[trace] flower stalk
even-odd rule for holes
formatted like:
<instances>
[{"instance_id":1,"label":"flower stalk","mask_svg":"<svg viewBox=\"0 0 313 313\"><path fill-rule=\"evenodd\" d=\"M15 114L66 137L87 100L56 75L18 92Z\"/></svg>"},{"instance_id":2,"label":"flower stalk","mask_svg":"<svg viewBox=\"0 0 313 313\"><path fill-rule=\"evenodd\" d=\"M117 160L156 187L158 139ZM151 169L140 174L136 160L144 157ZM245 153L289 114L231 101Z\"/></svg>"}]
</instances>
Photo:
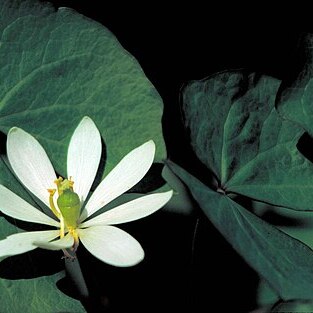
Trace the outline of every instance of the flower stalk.
<instances>
[{"instance_id":1,"label":"flower stalk","mask_svg":"<svg viewBox=\"0 0 313 313\"><path fill-rule=\"evenodd\" d=\"M69 258L64 258L65 268L67 276L73 283L82 301L86 300L89 296L89 291L81 269L79 261L76 255L72 252L68 251L68 253L73 257Z\"/></svg>"}]
</instances>

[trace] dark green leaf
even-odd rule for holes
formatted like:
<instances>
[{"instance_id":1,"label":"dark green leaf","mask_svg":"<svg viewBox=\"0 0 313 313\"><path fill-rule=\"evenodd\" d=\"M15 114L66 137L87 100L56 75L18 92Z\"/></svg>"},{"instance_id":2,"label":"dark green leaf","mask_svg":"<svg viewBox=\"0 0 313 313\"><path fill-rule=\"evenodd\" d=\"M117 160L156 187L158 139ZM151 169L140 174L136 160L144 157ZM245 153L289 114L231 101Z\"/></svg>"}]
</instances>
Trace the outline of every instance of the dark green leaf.
<instances>
[{"instance_id":1,"label":"dark green leaf","mask_svg":"<svg viewBox=\"0 0 313 313\"><path fill-rule=\"evenodd\" d=\"M278 293L284 299L313 299L313 256L312 251L304 244L265 222L226 196L213 191L187 172L173 163L168 164L173 171L189 188L192 195L202 209L215 226L231 244L256 271L261 274Z\"/></svg>"},{"instance_id":2,"label":"dark green leaf","mask_svg":"<svg viewBox=\"0 0 313 313\"><path fill-rule=\"evenodd\" d=\"M212 170L220 182L220 187L228 193L238 193L258 200L299 210L313 210L313 166L298 150L296 145L303 132L302 128L280 118L274 107L275 98L280 82L273 78L240 71L232 71L217 74L202 81L195 81L187 85L183 91L183 107L186 125L190 133L190 137L193 148L199 158L208 168Z\"/></svg>"},{"instance_id":3,"label":"dark green leaf","mask_svg":"<svg viewBox=\"0 0 313 313\"><path fill-rule=\"evenodd\" d=\"M301 39L298 46L299 48L296 55L294 57L298 62L297 67L291 67L289 70L290 79L283 84L282 84L277 103L277 107L280 114L284 117L295 122L303 127L313 136L313 56L313 34L306 34Z\"/></svg>"},{"instance_id":4,"label":"dark green leaf","mask_svg":"<svg viewBox=\"0 0 313 313\"><path fill-rule=\"evenodd\" d=\"M283 302L281 302L274 306L270 312L273 313L286 313L290 312L290 313L294 312L299 313L308 313L313 312L313 301L294 300L293 301Z\"/></svg>"},{"instance_id":5,"label":"dark green leaf","mask_svg":"<svg viewBox=\"0 0 313 313\"><path fill-rule=\"evenodd\" d=\"M268 204L259 202L253 201L253 209L254 213L263 219L267 222L275 226L289 235L301 241L307 245L313 250L313 212L302 211L288 210L285 208L279 207L275 207Z\"/></svg>"},{"instance_id":6,"label":"dark green leaf","mask_svg":"<svg viewBox=\"0 0 313 313\"><path fill-rule=\"evenodd\" d=\"M0 155L0 182L33 204L39 200L33 199L17 181L5 160L5 145L2 140L12 126L18 126L35 136L45 148L57 172L62 176L66 176L66 159L68 143L73 132L83 116L88 115L95 121L105 143L103 156L106 174L110 171L126 153L150 139L155 141L157 148L155 161L160 162L165 156L166 152L162 135L161 118L163 111L162 100L155 89L145 76L137 61L121 46L113 34L100 24L85 17L70 9L61 8L57 11L50 5L41 1L31 0L0 0L0 75L1 79L0 98L0 132L1 138ZM58 275L22 281L18 280L13 282L0 279L0 312L83 312L82 307L75 301L60 293L55 285ZM1 239L13 232L11 225L2 219L1 224ZM11 304L12 310L8 311Z\"/></svg>"},{"instance_id":7,"label":"dark green leaf","mask_svg":"<svg viewBox=\"0 0 313 313\"><path fill-rule=\"evenodd\" d=\"M67 296L57 289L56 282L65 276L61 273L50 276L47 276L34 279L20 280L14 280L0 279L0 294L1 312L20 313L20 312L29 313L40 312L55 313L60 312L75 313L86 312L80 302Z\"/></svg>"},{"instance_id":8,"label":"dark green leaf","mask_svg":"<svg viewBox=\"0 0 313 313\"><path fill-rule=\"evenodd\" d=\"M178 177L166 166L164 166L162 173L162 177L166 180L167 184L175 191L172 197L168 203L163 208L169 212L176 213L186 215L192 214L194 211L194 204L189 194L188 190Z\"/></svg>"},{"instance_id":9,"label":"dark green leaf","mask_svg":"<svg viewBox=\"0 0 313 313\"><path fill-rule=\"evenodd\" d=\"M150 139L155 140L157 148L156 163L165 157L165 147L162 135L161 120L163 107L160 96L145 76L137 61L125 51L111 32L101 25L67 8L60 8L56 13L52 7L31 0L27 1L10 0L0 2L0 33L1 37L0 56L0 75L1 79L0 100L0 131L7 133L12 126L18 126L34 135L42 143L58 172L62 175L66 175L66 156L68 142L75 128L83 116L88 115L94 120L100 131L105 142L106 150L105 172L108 172L129 151Z\"/></svg>"},{"instance_id":10,"label":"dark green leaf","mask_svg":"<svg viewBox=\"0 0 313 313\"><path fill-rule=\"evenodd\" d=\"M258 286L257 291L256 300L259 307L265 307L263 306L269 307L267 306L272 306L280 300L278 295L277 294L268 284L265 280L261 279Z\"/></svg>"}]
</instances>

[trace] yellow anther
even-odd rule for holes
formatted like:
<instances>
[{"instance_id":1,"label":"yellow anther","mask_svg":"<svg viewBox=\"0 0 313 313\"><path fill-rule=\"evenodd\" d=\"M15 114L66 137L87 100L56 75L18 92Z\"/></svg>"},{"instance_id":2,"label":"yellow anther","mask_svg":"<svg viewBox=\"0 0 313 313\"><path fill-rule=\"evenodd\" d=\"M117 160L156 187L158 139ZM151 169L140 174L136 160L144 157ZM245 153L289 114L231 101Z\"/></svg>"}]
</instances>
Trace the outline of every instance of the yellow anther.
<instances>
[{"instance_id":1,"label":"yellow anther","mask_svg":"<svg viewBox=\"0 0 313 313\"><path fill-rule=\"evenodd\" d=\"M47 189L50 194L50 195L54 196L54 195L56 191L56 189Z\"/></svg>"},{"instance_id":2,"label":"yellow anther","mask_svg":"<svg viewBox=\"0 0 313 313\"><path fill-rule=\"evenodd\" d=\"M57 187L59 196L63 194L64 191L70 189L72 191L73 191L73 187L74 183L71 179L71 177L68 179L64 179L61 177L60 177L53 182L57 185Z\"/></svg>"},{"instance_id":3,"label":"yellow anther","mask_svg":"<svg viewBox=\"0 0 313 313\"><path fill-rule=\"evenodd\" d=\"M65 187L69 188L72 192L73 190L74 180L73 182L71 175L67 180L66 178L64 182L66 181Z\"/></svg>"},{"instance_id":4,"label":"yellow anther","mask_svg":"<svg viewBox=\"0 0 313 313\"><path fill-rule=\"evenodd\" d=\"M63 181L63 178L60 176L53 182L58 185L59 184Z\"/></svg>"},{"instance_id":5,"label":"yellow anther","mask_svg":"<svg viewBox=\"0 0 313 313\"><path fill-rule=\"evenodd\" d=\"M71 178L68 180L70 189L73 191L73 187L74 183L71 179Z\"/></svg>"},{"instance_id":6,"label":"yellow anther","mask_svg":"<svg viewBox=\"0 0 313 313\"><path fill-rule=\"evenodd\" d=\"M50 194L49 198L49 202L50 208L56 217L60 219L61 215L59 211L56 208L54 204L54 202L53 197L56 191L56 189L48 189L49 194Z\"/></svg>"},{"instance_id":7,"label":"yellow anther","mask_svg":"<svg viewBox=\"0 0 313 313\"><path fill-rule=\"evenodd\" d=\"M61 188L63 180L63 179L64 178L60 177L58 178L53 182L56 184L59 196L62 192L62 188Z\"/></svg>"}]
</instances>

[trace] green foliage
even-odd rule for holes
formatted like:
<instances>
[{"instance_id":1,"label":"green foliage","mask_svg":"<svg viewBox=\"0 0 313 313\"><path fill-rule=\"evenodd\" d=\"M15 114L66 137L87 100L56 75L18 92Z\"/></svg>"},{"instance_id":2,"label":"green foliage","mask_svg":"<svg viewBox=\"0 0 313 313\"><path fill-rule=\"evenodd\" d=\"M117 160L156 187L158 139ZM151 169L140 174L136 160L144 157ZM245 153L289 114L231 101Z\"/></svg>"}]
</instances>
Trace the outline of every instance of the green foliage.
<instances>
[{"instance_id":1,"label":"green foliage","mask_svg":"<svg viewBox=\"0 0 313 313\"><path fill-rule=\"evenodd\" d=\"M279 294L284 299L312 299L313 289L313 255L311 249L299 241L294 239L271 225L267 223L238 204L225 195L216 192L209 188L187 172L178 166L172 163L167 163L172 171L186 184L194 198L207 216L215 226L254 269L264 277L268 282Z\"/></svg>"},{"instance_id":2,"label":"green foliage","mask_svg":"<svg viewBox=\"0 0 313 313\"><path fill-rule=\"evenodd\" d=\"M124 50L112 33L101 25L67 8L61 8L56 12L50 7L35 1L1 1L0 12L0 32L1 36L0 57L0 75L1 79L0 102L0 131L7 133L12 126L18 126L34 135L43 145L57 170L61 174L65 174L67 146L71 135L83 116L88 115L94 120L104 140L106 149L105 171L107 172L128 152L149 139L153 139L157 145L156 162L165 158L165 147L163 142L161 125L162 103L160 96L145 76L137 61Z\"/></svg>"},{"instance_id":3,"label":"green foliage","mask_svg":"<svg viewBox=\"0 0 313 313\"><path fill-rule=\"evenodd\" d=\"M289 71L291 79L283 84L280 90L278 99L277 100L277 108L279 113L285 118L295 122L305 128L313 136L313 105L312 107L313 96L313 34L305 34L301 39L298 46L299 48L296 58L298 59L298 67L293 67L291 66Z\"/></svg>"},{"instance_id":4,"label":"green foliage","mask_svg":"<svg viewBox=\"0 0 313 313\"><path fill-rule=\"evenodd\" d=\"M313 210L313 165L298 150L296 144L303 133L303 129L288 121L281 119L274 107L275 99L280 82L273 78L243 71L233 71L216 74L203 81L195 81L186 86L183 92L183 107L185 122L190 134L191 143L198 157L216 176L220 183L220 187L228 193L236 193L273 204L300 210Z\"/></svg>"},{"instance_id":5,"label":"green foliage","mask_svg":"<svg viewBox=\"0 0 313 313\"><path fill-rule=\"evenodd\" d=\"M2 279L0 281L0 294L1 312L19 313L22 312L28 313L41 312L53 313L60 312L75 313L86 312L80 302L67 296L57 289L56 282L63 277L62 273L58 273L50 276L46 276L33 279L12 280Z\"/></svg>"},{"instance_id":6,"label":"green foliage","mask_svg":"<svg viewBox=\"0 0 313 313\"><path fill-rule=\"evenodd\" d=\"M258 306L262 307L267 306L271 306L275 303L276 303L280 300L278 295L274 291L268 284L265 280L260 280L257 291L256 300L257 300Z\"/></svg>"},{"instance_id":7,"label":"green foliage","mask_svg":"<svg viewBox=\"0 0 313 313\"><path fill-rule=\"evenodd\" d=\"M4 185L34 205L39 204L37 199L28 193L13 175L5 155L5 136L11 127L18 126L35 136L44 147L58 174L66 176L67 148L71 135L83 116L88 115L94 120L104 140L102 166L106 165L102 174L108 173L129 151L150 139L154 140L157 148L155 162L159 162L165 158L166 152L162 134L161 118L163 111L162 101L158 93L145 76L139 64L119 43L112 33L100 24L85 17L70 9L62 8L56 11L50 4L34 0L0 0L0 75L1 79L0 98L0 132L1 136L0 159L0 183ZM60 274L52 276L33 279L10 281L0 278L0 294L1 312L83 312L79 303L65 296L56 288L55 283ZM1 220L1 234L3 238L11 233L12 227L7 221ZM15 306L8 310L13 301Z\"/></svg>"},{"instance_id":8,"label":"green foliage","mask_svg":"<svg viewBox=\"0 0 313 313\"><path fill-rule=\"evenodd\" d=\"M302 313L311 312L313 311L313 305L312 301L290 301L286 302L283 302L279 303L272 308L271 312L276 313L296 312Z\"/></svg>"},{"instance_id":9,"label":"green foliage","mask_svg":"<svg viewBox=\"0 0 313 313\"><path fill-rule=\"evenodd\" d=\"M208 168L207 176L212 172L217 182L210 188L202 183L186 171L173 164L169 163L170 168L186 185L201 208L212 222L244 259L268 282L270 287L284 300L313 298L312 267L313 261L311 233L312 217L311 212L313 208L313 164L297 148L299 140L304 133L303 126L311 133L312 121L309 111L310 103L309 80L311 61L302 73L299 81L291 85L290 89L276 79L242 70L222 72L200 81L193 81L186 85L182 91L182 105L184 121L192 147L200 161ZM306 221L296 227L280 225L279 228L259 218L266 210L291 220ZM247 197L245 203L251 203L246 209L236 202L236 194ZM288 119L282 118L275 108L277 94L281 95L278 108ZM309 42L306 47L312 48ZM286 208L293 209L297 211L286 210ZM270 205L283 207L278 208Z\"/></svg>"},{"instance_id":10,"label":"green foliage","mask_svg":"<svg viewBox=\"0 0 313 313\"><path fill-rule=\"evenodd\" d=\"M168 210L186 215L196 211L188 190L206 215L237 251L269 284L259 292L264 304L277 300L277 294L285 301L278 304L276 310L311 309L311 303L304 301L292 302L287 300L299 299L304 300L313 299L313 261L311 232L313 204L313 164L297 149L298 142L305 130L313 136L313 69L313 35L303 37L302 47L306 51L302 66L293 73L291 80L283 83L274 78L240 70L219 73L201 81L193 81L184 87L181 98L185 125L194 151L199 159L214 176L216 184L212 189L174 163L168 163L173 172L164 169L163 176L178 192L167 205ZM101 133L105 145L102 161L103 170L97 180L110 171L126 153L151 138L157 145L156 163L165 158L166 152L162 134L161 120L163 105L157 92L145 76L137 61L124 50L112 33L99 24L67 8L56 10L47 3L34 0L1 0L0 5L0 75L1 79L0 98L0 123L1 141L5 141L5 136L11 127L18 126L35 136L45 148L58 174L65 176L67 148L71 135L83 116L88 115L94 120ZM59 274L24 280L0 279L0 296L1 310L5 312L84 312L82 306L76 301L62 294L55 286L56 281L63 276ZM5 144L0 144L0 182L32 204L41 206L38 200L28 193L13 175L5 155ZM273 211L289 218L306 221L305 227L274 226L260 218L266 210ZM0 239L19 230L1 217ZM252 205L246 208L236 202L236 195L248 197ZM139 194L128 194L116 199L115 203L136 197ZM141 185L131 191L142 192ZM18 296L21 301L11 301Z\"/></svg>"}]
</instances>

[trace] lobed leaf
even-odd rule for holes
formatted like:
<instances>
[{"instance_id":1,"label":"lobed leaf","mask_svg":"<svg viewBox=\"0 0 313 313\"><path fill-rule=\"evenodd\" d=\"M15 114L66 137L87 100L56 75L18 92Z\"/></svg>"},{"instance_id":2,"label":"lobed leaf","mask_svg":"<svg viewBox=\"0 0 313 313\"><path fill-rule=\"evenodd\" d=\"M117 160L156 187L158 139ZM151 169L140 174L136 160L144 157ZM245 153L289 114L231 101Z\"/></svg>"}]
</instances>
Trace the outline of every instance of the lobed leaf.
<instances>
[{"instance_id":1,"label":"lobed leaf","mask_svg":"<svg viewBox=\"0 0 313 313\"><path fill-rule=\"evenodd\" d=\"M278 292L281 298L285 300L294 299L312 299L313 291L313 257L312 250L301 242L289 236L275 227L267 223L235 202L225 195L213 191L187 172L178 166L172 163L168 163L171 170L187 185L193 197L207 216L215 226L246 261Z\"/></svg>"},{"instance_id":2,"label":"lobed leaf","mask_svg":"<svg viewBox=\"0 0 313 313\"><path fill-rule=\"evenodd\" d=\"M299 210L313 210L313 164L297 150L297 142L304 132L302 128L289 121L282 119L275 110L275 100L280 82L273 78L243 71L229 71L214 75L204 80L191 82L183 89L182 98L185 123L190 135L191 144L198 157L216 176L220 183L220 187L227 193L236 193L273 204Z\"/></svg>"}]
</instances>

